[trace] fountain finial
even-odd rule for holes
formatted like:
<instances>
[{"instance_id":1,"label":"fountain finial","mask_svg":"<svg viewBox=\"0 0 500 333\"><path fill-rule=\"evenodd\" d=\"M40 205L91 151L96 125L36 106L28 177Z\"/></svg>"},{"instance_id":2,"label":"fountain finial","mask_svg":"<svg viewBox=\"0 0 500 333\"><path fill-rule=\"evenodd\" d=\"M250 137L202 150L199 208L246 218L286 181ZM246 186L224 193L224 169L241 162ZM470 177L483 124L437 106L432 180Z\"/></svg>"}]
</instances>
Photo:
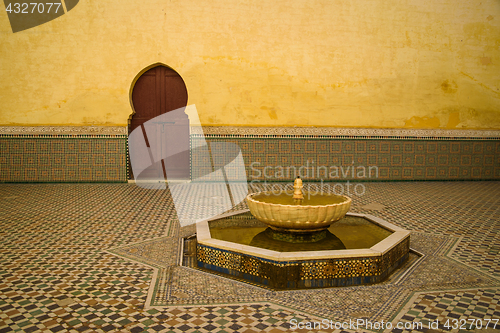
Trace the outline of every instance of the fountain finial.
<instances>
[{"instance_id":1,"label":"fountain finial","mask_svg":"<svg viewBox=\"0 0 500 333\"><path fill-rule=\"evenodd\" d=\"M297 176L296 180L295 178L293 189L294 187L293 199L298 200L303 200L304 198L302 191L303 185L302 186L302 181L300 178L300 176Z\"/></svg>"}]
</instances>

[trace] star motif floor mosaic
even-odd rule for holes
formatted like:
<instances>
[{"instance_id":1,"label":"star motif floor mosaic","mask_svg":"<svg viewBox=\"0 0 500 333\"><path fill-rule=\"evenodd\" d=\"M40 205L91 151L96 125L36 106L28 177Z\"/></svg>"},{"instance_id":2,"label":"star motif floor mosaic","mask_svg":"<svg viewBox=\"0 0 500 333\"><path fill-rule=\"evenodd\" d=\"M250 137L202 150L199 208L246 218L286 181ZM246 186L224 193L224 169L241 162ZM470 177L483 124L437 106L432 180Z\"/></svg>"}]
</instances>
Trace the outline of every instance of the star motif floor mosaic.
<instances>
[{"instance_id":1,"label":"star motif floor mosaic","mask_svg":"<svg viewBox=\"0 0 500 333\"><path fill-rule=\"evenodd\" d=\"M383 332L441 332L500 332L500 182L397 182L392 183L364 183L364 195L351 195L353 202L351 211L372 214L410 231L412 254L409 261L384 282L369 286L307 290L273 291L179 265L182 238L194 234L194 225L180 228L169 191L140 188L132 184L0 184L0 332L291 332L300 322L305 328L295 332ZM333 325L351 321L377 324L390 322L394 327L361 326L336 329ZM306 323L330 323L308 330ZM253 190L262 190L266 185L257 185ZM243 203L234 209L246 208Z\"/></svg>"}]
</instances>

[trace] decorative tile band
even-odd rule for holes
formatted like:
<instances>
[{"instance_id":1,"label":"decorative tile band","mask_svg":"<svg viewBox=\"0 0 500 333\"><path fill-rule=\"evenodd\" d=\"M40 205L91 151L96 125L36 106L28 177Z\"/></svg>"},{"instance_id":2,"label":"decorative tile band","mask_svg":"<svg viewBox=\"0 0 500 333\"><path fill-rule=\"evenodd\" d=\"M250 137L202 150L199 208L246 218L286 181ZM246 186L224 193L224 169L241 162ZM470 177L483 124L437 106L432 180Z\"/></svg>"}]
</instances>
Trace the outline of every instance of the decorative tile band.
<instances>
[{"instance_id":1,"label":"decorative tile band","mask_svg":"<svg viewBox=\"0 0 500 333\"><path fill-rule=\"evenodd\" d=\"M207 142L232 141L240 147L246 167L247 179L251 181L289 181L295 178L296 171L309 181L348 181L475 180L500 180L500 131L416 130L340 129L331 128L203 127L192 126L191 144L196 147L203 138L201 134L204 130ZM126 160L127 148L127 127L74 127L40 126L36 127L4 126L0 128L0 140L27 140L33 142L48 140L101 140L116 139L120 141L121 152L117 158ZM113 164L110 177L102 176L102 170L89 178L87 166L84 176L76 176L74 169L63 177L47 165L43 171L25 161L22 168L9 151L2 150L0 154L1 182L74 181L115 181L117 173L119 181L127 181L127 163ZM199 174L218 166L217 157L211 161L191 158L192 179L199 178ZM49 150L43 153L54 158L66 152ZM75 166L71 165L60 166L56 163L53 168L60 170ZM49 178L47 172L60 175ZM397 134L405 135L400 137L386 136ZM406 135L419 135L412 138Z\"/></svg>"},{"instance_id":2,"label":"decorative tile band","mask_svg":"<svg viewBox=\"0 0 500 333\"><path fill-rule=\"evenodd\" d=\"M97 135L95 134L104 135L128 135L128 126L0 126L0 134L34 134L57 135L81 135L90 134Z\"/></svg>"},{"instance_id":3,"label":"decorative tile band","mask_svg":"<svg viewBox=\"0 0 500 333\"><path fill-rule=\"evenodd\" d=\"M317 259L280 262L245 254L217 248L197 243L197 257L198 267L228 275L240 279L277 289L296 289L343 286L377 283L381 281L386 277L397 267L408 258L409 248L409 237L381 256L358 258Z\"/></svg>"},{"instance_id":4,"label":"decorative tile band","mask_svg":"<svg viewBox=\"0 0 500 333\"><path fill-rule=\"evenodd\" d=\"M249 127L227 126L191 126L191 134L198 135L216 136L219 135L224 137L229 135L254 137L257 136L272 137L279 136L308 137L314 136L323 137L345 137L400 138L435 138L442 139L446 138L475 139L483 138L488 139L500 139L500 130L465 130L457 129L453 130L435 129L387 129L353 128L315 127ZM128 126L0 126L0 134L116 134L128 135Z\"/></svg>"},{"instance_id":5,"label":"decorative tile band","mask_svg":"<svg viewBox=\"0 0 500 333\"><path fill-rule=\"evenodd\" d=\"M226 126L212 126L194 127L191 127L191 133L195 135L200 135L204 134L208 137L228 137L271 138L283 137L306 138L358 138L389 139L396 138L405 139L410 138L415 139L419 138L424 139L500 139L500 130L468 130L420 129L382 129L360 128L309 127L248 127Z\"/></svg>"},{"instance_id":6,"label":"decorative tile band","mask_svg":"<svg viewBox=\"0 0 500 333\"><path fill-rule=\"evenodd\" d=\"M287 138L259 138L236 137L224 138L219 136L206 138L207 143L220 141L231 142L239 146L245 163L248 181L291 181L298 175L309 181L327 181L332 182L351 181L442 180L500 180L500 140L454 140L406 139L320 138L308 139L291 137ZM222 159L214 158L212 162L205 159L192 158L192 178L196 179L213 166L220 169L217 161ZM192 145L200 145L197 141L203 138L196 136L191 136Z\"/></svg>"},{"instance_id":7,"label":"decorative tile band","mask_svg":"<svg viewBox=\"0 0 500 333\"><path fill-rule=\"evenodd\" d=\"M0 135L0 182L127 182L127 137L122 135L92 135L84 134L77 136L69 135L38 135L15 134L11 135Z\"/></svg>"}]
</instances>

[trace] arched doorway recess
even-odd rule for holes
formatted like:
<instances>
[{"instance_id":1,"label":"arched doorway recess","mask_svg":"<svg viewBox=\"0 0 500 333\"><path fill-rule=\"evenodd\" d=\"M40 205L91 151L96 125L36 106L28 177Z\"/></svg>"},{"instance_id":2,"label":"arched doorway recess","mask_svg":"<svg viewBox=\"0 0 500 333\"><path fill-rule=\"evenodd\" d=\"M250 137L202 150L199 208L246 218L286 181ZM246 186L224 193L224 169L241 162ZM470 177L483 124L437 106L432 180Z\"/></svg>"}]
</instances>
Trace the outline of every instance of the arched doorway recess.
<instances>
[{"instance_id":1,"label":"arched doorway recess","mask_svg":"<svg viewBox=\"0 0 500 333\"><path fill-rule=\"evenodd\" d=\"M134 111L129 120L129 133L141 127L145 138L146 146L151 150L150 140L156 140L162 144L156 146L162 152L149 152L154 156L168 156L170 151L175 151L180 146L188 148L185 152L176 154L174 158L168 159L168 171L169 179L189 179L189 120L187 115L183 112L176 112L174 117L168 117L168 122L155 123L156 128L153 132L154 136L149 131L149 138L143 124L165 113L187 106L188 96L186 86L183 79L175 70L160 64L147 70L138 77L133 86L131 94L131 100ZM167 178L166 164L162 159L141 173L141 180L159 180ZM130 170L131 177L133 180L132 170Z\"/></svg>"}]
</instances>

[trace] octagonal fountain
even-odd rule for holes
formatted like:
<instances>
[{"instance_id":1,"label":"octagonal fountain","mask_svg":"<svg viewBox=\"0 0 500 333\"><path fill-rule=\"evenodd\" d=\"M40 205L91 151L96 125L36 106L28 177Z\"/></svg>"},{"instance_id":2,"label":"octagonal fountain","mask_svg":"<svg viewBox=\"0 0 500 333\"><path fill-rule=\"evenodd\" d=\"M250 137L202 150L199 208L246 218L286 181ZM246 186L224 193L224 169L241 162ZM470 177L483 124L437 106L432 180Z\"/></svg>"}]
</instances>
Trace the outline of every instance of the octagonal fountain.
<instances>
[{"instance_id":1,"label":"octagonal fountain","mask_svg":"<svg viewBox=\"0 0 500 333\"><path fill-rule=\"evenodd\" d=\"M237 279L279 290L344 286L377 283L386 278L391 272L409 258L409 232L374 216L363 214L347 213L351 204L351 199L345 196L302 192L302 182L299 178L295 180L293 193L286 192L276 195L270 192L251 193L247 196L248 210L235 212L197 223L196 252L196 264L198 268Z\"/></svg>"}]
</instances>

